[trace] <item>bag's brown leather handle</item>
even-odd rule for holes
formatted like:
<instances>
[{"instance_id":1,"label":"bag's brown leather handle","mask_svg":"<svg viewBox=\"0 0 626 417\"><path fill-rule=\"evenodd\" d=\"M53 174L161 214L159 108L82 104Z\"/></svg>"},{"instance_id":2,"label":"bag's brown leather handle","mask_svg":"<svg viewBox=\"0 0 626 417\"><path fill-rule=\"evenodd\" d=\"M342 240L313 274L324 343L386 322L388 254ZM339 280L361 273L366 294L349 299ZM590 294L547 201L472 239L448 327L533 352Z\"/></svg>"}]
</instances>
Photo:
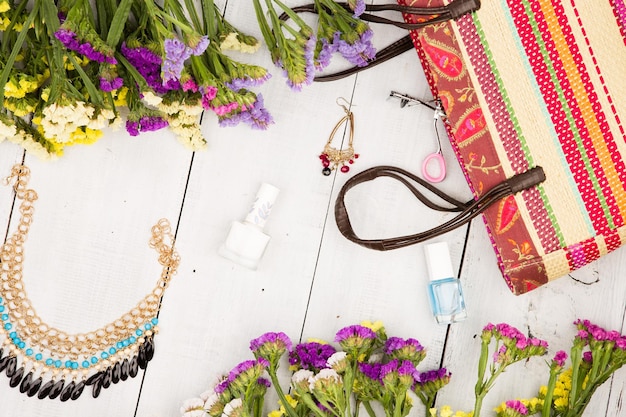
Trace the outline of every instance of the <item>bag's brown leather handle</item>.
<instances>
[{"instance_id":1,"label":"bag's brown leather handle","mask_svg":"<svg viewBox=\"0 0 626 417\"><path fill-rule=\"evenodd\" d=\"M360 14L361 19L374 23L390 24L408 30L416 30L433 24L451 20L455 20L464 15L478 10L481 5L480 0L452 0L449 4L437 7L417 7L394 4L366 5L365 12L396 11L426 17L422 22L409 24L405 22L395 21L368 13ZM408 35L403 38L384 48L378 52L373 60L365 67L354 67L335 73L315 77L314 82L327 82L344 78L384 62L414 48L412 40ZM317 13L314 3L300 6L291 8L295 13ZM345 9L351 10L346 2L337 4ZM281 21L289 18L284 12L280 17Z\"/></svg>"},{"instance_id":2,"label":"bag's brown leather handle","mask_svg":"<svg viewBox=\"0 0 626 417\"><path fill-rule=\"evenodd\" d=\"M400 248L425 241L429 239L451 231L475 218L490 206L505 197L539 184L545 180L545 173L541 167L534 167L523 173L515 175L490 189L478 199L463 203L449 196L422 179L400 168L389 166L377 166L357 174L349 179L340 190L335 205L335 219L340 232L344 237L353 242L371 249L383 251ZM430 208L441 211L460 212L454 218L432 229L418 233L394 238L363 240L356 235L351 224L344 201L347 191L361 183L373 180L379 177L389 177L397 180L404 184L418 199ZM413 186L409 180L414 181L440 198L450 203L453 207L443 207L432 202Z\"/></svg>"}]
</instances>

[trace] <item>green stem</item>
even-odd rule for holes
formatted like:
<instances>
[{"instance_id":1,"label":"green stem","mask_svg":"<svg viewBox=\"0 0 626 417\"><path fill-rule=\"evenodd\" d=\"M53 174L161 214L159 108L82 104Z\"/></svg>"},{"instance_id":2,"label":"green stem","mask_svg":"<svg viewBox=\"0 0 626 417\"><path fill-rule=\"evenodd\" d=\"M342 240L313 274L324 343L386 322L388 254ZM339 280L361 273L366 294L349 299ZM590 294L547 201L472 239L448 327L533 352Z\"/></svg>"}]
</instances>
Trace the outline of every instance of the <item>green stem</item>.
<instances>
[{"instance_id":1,"label":"green stem","mask_svg":"<svg viewBox=\"0 0 626 417\"><path fill-rule=\"evenodd\" d=\"M578 393L578 388L579 370L582 358L582 346L576 346L576 345L572 347L571 353L572 373L572 384L569 396L569 408L570 410L574 408L574 404Z\"/></svg>"},{"instance_id":2,"label":"green stem","mask_svg":"<svg viewBox=\"0 0 626 417\"><path fill-rule=\"evenodd\" d=\"M550 370L550 375L546 395L544 399L544 403L542 411L542 417L550 417L550 413L551 409L553 395L556 384L558 373L554 364Z\"/></svg>"},{"instance_id":3,"label":"green stem","mask_svg":"<svg viewBox=\"0 0 626 417\"><path fill-rule=\"evenodd\" d=\"M291 405L289 404L276 375L276 370L271 368L268 372L270 376L273 385L277 393L282 404L290 417L298 417L298 415Z\"/></svg>"},{"instance_id":4,"label":"green stem","mask_svg":"<svg viewBox=\"0 0 626 417\"><path fill-rule=\"evenodd\" d=\"M369 417L377 417L374 411L371 406L370 402L368 401L364 401L363 404L364 407L367 412Z\"/></svg>"}]
</instances>

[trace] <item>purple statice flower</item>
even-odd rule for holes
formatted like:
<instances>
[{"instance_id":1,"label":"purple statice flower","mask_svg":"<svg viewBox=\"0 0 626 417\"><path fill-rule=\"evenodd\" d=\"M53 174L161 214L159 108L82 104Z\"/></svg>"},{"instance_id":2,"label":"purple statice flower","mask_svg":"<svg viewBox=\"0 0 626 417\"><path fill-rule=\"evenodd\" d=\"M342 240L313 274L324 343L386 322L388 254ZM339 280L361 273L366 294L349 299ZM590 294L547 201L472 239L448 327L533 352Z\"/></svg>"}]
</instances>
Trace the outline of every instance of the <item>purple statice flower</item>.
<instances>
[{"instance_id":1,"label":"purple statice flower","mask_svg":"<svg viewBox=\"0 0 626 417\"><path fill-rule=\"evenodd\" d=\"M254 129L265 130L270 125L274 123L273 119L271 115L268 110L264 107L264 103L262 95L258 94L256 100L253 105L247 108L241 113L241 117L243 122L249 125Z\"/></svg>"},{"instance_id":2,"label":"purple statice flower","mask_svg":"<svg viewBox=\"0 0 626 417\"><path fill-rule=\"evenodd\" d=\"M327 367L327 361L329 357L333 355L336 351L334 347L328 344L323 344L315 342L297 344L289 356L289 361L290 365L295 366L299 369L306 369L316 372Z\"/></svg>"},{"instance_id":3,"label":"purple statice flower","mask_svg":"<svg viewBox=\"0 0 626 417\"><path fill-rule=\"evenodd\" d=\"M374 331L367 327L359 325L352 325L343 328L338 331L335 337L335 341L340 343L348 340L355 339L376 339L376 334Z\"/></svg>"},{"instance_id":4,"label":"purple statice flower","mask_svg":"<svg viewBox=\"0 0 626 417\"><path fill-rule=\"evenodd\" d=\"M102 91L109 92L117 89L123 86L123 79L119 77L115 77L112 81L104 77L100 77L99 82L100 88Z\"/></svg>"},{"instance_id":5,"label":"purple statice flower","mask_svg":"<svg viewBox=\"0 0 626 417\"><path fill-rule=\"evenodd\" d=\"M85 56L90 60L100 63L106 63L114 65L117 64L117 60L113 56L104 53L94 48L94 47L90 42L86 41L81 43L76 33L66 28L59 28L54 35L67 49L77 52Z\"/></svg>"},{"instance_id":6,"label":"purple statice flower","mask_svg":"<svg viewBox=\"0 0 626 417\"><path fill-rule=\"evenodd\" d=\"M401 361L395 359L383 365L380 370L380 379L385 384L396 384L399 378L400 383L412 386L415 382L414 378L416 373L416 369L412 362L407 360Z\"/></svg>"},{"instance_id":7,"label":"purple statice flower","mask_svg":"<svg viewBox=\"0 0 626 417\"><path fill-rule=\"evenodd\" d=\"M165 59L162 66L162 75L164 85L171 80L178 80L181 76L185 61L191 56L191 49L186 46L182 41L177 38L169 38L164 40Z\"/></svg>"},{"instance_id":8,"label":"purple statice flower","mask_svg":"<svg viewBox=\"0 0 626 417\"><path fill-rule=\"evenodd\" d=\"M562 367L563 367L568 356L566 352L562 350L559 350L555 355L553 359L553 361L557 366Z\"/></svg>"},{"instance_id":9,"label":"purple statice flower","mask_svg":"<svg viewBox=\"0 0 626 417\"><path fill-rule=\"evenodd\" d=\"M585 362L592 363L593 361L593 356L591 351L585 351L582 356L582 358Z\"/></svg>"},{"instance_id":10,"label":"purple statice flower","mask_svg":"<svg viewBox=\"0 0 626 417\"><path fill-rule=\"evenodd\" d=\"M381 376L381 369L383 365L379 363L359 363L358 367L360 372L370 379L382 383Z\"/></svg>"},{"instance_id":11,"label":"purple statice flower","mask_svg":"<svg viewBox=\"0 0 626 417\"><path fill-rule=\"evenodd\" d=\"M310 36L307 41L304 48L305 70L306 77L305 84L308 85L312 83L314 79L315 75L315 68L314 57L317 40L315 36Z\"/></svg>"},{"instance_id":12,"label":"purple statice flower","mask_svg":"<svg viewBox=\"0 0 626 417\"><path fill-rule=\"evenodd\" d=\"M254 353L255 357L260 357L270 361L271 365L276 365L276 362L281 355L288 351L291 351L292 343L286 334L282 332L268 332L250 342L250 350Z\"/></svg>"},{"instance_id":13,"label":"purple statice flower","mask_svg":"<svg viewBox=\"0 0 626 417\"><path fill-rule=\"evenodd\" d=\"M214 389L215 393L220 394L224 393L229 387L230 383L229 379L227 378L225 378L216 385Z\"/></svg>"},{"instance_id":14,"label":"purple statice flower","mask_svg":"<svg viewBox=\"0 0 626 417\"><path fill-rule=\"evenodd\" d=\"M322 37L321 42L322 45L320 50L314 63L316 70L320 71L327 67L330 63L332 56L337 50L338 46L327 39Z\"/></svg>"},{"instance_id":15,"label":"purple statice flower","mask_svg":"<svg viewBox=\"0 0 626 417\"><path fill-rule=\"evenodd\" d=\"M407 349L418 351L422 351L423 347L418 340L412 338L406 339L407 340L397 337L390 337L385 343L384 350L386 354L390 355L399 350Z\"/></svg>"},{"instance_id":16,"label":"purple statice flower","mask_svg":"<svg viewBox=\"0 0 626 417\"><path fill-rule=\"evenodd\" d=\"M271 383L268 379L261 377L257 379L257 383L260 385L264 386L268 388L271 387Z\"/></svg>"},{"instance_id":17,"label":"purple statice flower","mask_svg":"<svg viewBox=\"0 0 626 417\"><path fill-rule=\"evenodd\" d=\"M156 131L168 126L168 122L162 118L158 116L149 116L145 115L147 116L143 116L138 120L127 120L126 125L126 129L128 133L132 136L137 136L141 132Z\"/></svg>"},{"instance_id":18,"label":"purple statice flower","mask_svg":"<svg viewBox=\"0 0 626 417\"><path fill-rule=\"evenodd\" d=\"M158 116L142 116L139 122L141 127L140 128L142 132L147 131L156 131L166 127L170 124L166 120Z\"/></svg>"},{"instance_id":19,"label":"purple statice flower","mask_svg":"<svg viewBox=\"0 0 626 417\"><path fill-rule=\"evenodd\" d=\"M68 29L60 28L54 34L57 39L68 49L76 51L80 46L80 42L78 41L76 33Z\"/></svg>"},{"instance_id":20,"label":"purple statice flower","mask_svg":"<svg viewBox=\"0 0 626 417\"><path fill-rule=\"evenodd\" d=\"M234 78L230 81L225 84L230 90L237 92L242 89L249 89L263 84L263 83L271 78L271 74L266 72L263 76L255 78L249 75L242 77L238 78Z\"/></svg>"},{"instance_id":21,"label":"purple statice flower","mask_svg":"<svg viewBox=\"0 0 626 417\"><path fill-rule=\"evenodd\" d=\"M189 49L191 54L195 56L198 56L202 54L207 48L210 42L208 38L209 37L205 35L201 37L200 37L198 41L193 45L189 45Z\"/></svg>"},{"instance_id":22,"label":"purple statice flower","mask_svg":"<svg viewBox=\"0 0 626 417\"><path fill-rule=\"evenodd\" d=\"M618 349L622 350L626 350L626 339L624 336L620 336L616 341L615 343L615 347Z\"/></svg>"},{"instance_id":23,"label":"purple statice flower","mask_svg":"<svg viewBox=\"0 0 626 417\"><path fill-rule=\"evenodd\" d=\"M369 61L375 58L376 51L371 41L373 34L373 30L369 29L360 34L359 39L352 43L349 43L339 38L337 33L335 34L335 38L333 43L337 44L339 53L352 64L360 67L368 65Z\"/></svg>"},{"instance_id":24,"label":"purple statice flower","mask_svg":"<svg viewBox=\"0 0 626 417\"><path fill-rule=\"evenodd\" d=\"M164 84L161 75L161 65L162 61L161 57L146 47L128 48L125 42L121 47L121 51L125 58L133 65L146 81L149 87L153 89L158 94L165 94L167 91L179 89L181 85L176 85L177 80Z\"/></svg>"},{"instance_id":25,"label":"purple statice flower","mask_svg":"<svg viewBox=\"0 0 626 417\"><path fill-rule=\"evenodd\" d=\"M350 2L356 4L351 4L351 5L353 9L353 17L357 19L360 15L364 13L366 7L365 0L357 0L354 2Z\"/></svg>"},{"instance_id":26,"label":"purple statice flower","mask_svg":"<svg viewBox=\"0 0 626 417\"><path fill-rule=\"evenodd\" d=\"M128 133L132 136L138 136L139 134L140 126L138 121L134 121L128 120L126 122L126 129Z\"/></svg>"},{"instance_id":27,"label":"purple statice flower","mask_svg":"<svg viewBox=\"0 0 626 417\"><path fill-rule=\"evenodd\" d=\"M518 413L523 416L528 415L528 411L527 407L520 401L518 400L510 400L505 402L506 407L512 409Z\"/></svg>"},{"instance_id":28,"label":"purple statice flower","mask_svg":"<svg viewBox=\"0 0 626 417\"><path fill-rule=\"evenodd\" d=\"M422 385L433 382L442 381L446 383L450 380L451 374L446 368L440 368L440 369L425 371L427 372L418 372L415 379L416 379L417 384Z\"/></svg>"},{"instance_id":29,"label":"purple statice flower","mask_svg":"<svg viewBox=\"0 0 626 417\"><path fill-rule=\"evenodd\" d=\"M257 360L248 360L241 362L234 367L229 373L214 389L216 393L220 394L224 392L228 389L232 392L245 392L252 383L257 383L265 385L265 382L261 381L261 375L270 364L264 359L261 358Z\"/></svg>"}]
</instances>

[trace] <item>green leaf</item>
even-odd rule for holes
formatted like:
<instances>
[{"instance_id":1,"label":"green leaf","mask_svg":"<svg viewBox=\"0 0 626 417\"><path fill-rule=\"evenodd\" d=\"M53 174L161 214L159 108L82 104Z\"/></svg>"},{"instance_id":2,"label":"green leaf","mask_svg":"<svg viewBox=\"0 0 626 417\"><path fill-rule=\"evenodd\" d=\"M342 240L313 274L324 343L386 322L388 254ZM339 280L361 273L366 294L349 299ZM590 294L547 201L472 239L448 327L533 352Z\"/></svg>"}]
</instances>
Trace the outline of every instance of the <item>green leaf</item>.
<instances>
[{"instance_id":1,"label":"green leaf","mask_svg":"<svg viewBox=\"0 0 626 417\"><path fill-rule=\"evenodd\" d=\"M120 3L111 23L110 29L107 36L106 42L110 47L115 48L119 42L124 29L126 23L128 19L133 0L122 0Z\"/></svg>"},{"instance_id":2,"label":"green leaf","mask_svg":"<svg viewBox=\"0 0 626 417\"><path fill-rule=\"evenodd\" d=\"M36 2L23 26L23 28L17 38L10 55L0 76L0 86L6 86L11 71L14 65L16 58L20 51L25 40L30 27L38 13L38 8L37 6L38 2ZM0 91L0 108L4 108L4 87Z\"/></svg>"},{"instance_id":3,"label":"green leaf","mask_svg":"<svg viewBox=\"0 0 626 417\"><path fill-rule=\"evenodd\" d=\"M100 94L93 83L89 77L71 54L68 54L67 56L69 60L75 68L79 74L84 83L91 100L98 106L103 106L104 103Z\"/></svg>"}]
</instances>

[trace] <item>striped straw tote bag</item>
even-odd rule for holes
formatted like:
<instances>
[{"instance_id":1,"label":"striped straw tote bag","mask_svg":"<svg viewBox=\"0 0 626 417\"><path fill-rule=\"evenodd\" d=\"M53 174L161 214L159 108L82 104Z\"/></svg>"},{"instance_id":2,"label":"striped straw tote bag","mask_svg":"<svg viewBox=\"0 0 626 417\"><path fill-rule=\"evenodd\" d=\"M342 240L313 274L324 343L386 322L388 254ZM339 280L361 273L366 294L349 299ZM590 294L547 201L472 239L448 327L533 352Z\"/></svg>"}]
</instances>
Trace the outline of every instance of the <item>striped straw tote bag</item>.
<instances>
[{"instance_id":1,"label":"striped straw tote bag","mask_svg":"<svg viewBox=\"0 0 626 417\"><path fill-rule=\"evenodd\" d=\"M538 166L543 168L546 179L538 185L502 199L485 210L484 218L503 277L514 294L525 293L579 268L620 247L626 241L626 136L623 123L626 119L626 6L623 0L483 0L480 9L457 19L411 31L411 37L425 71L434 96L440 99L447 116L448 134L468 183L477 198L503 180ZM397 0L401 6L441 6L444 0ZM421 18L404 13L406 23L418 23Z\"/></svg>"}]
</instances>

